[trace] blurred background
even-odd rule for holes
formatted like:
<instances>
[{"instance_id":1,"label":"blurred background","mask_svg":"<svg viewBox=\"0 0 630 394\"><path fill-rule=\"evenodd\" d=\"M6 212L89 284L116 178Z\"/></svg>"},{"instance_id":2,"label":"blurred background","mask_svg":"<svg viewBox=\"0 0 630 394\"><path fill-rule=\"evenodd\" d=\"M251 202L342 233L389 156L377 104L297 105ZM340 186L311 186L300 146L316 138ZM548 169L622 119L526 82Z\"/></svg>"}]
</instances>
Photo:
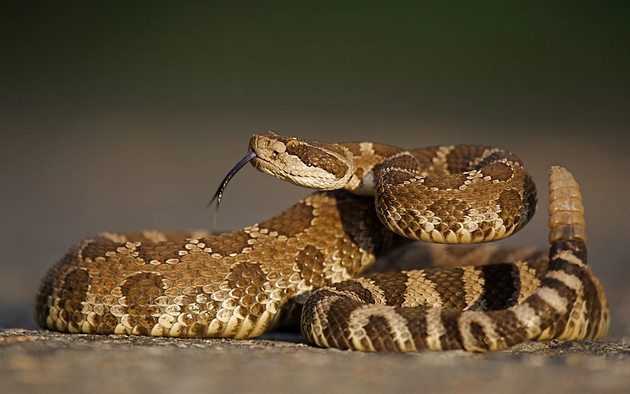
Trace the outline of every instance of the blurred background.
<instances>
[{"instance_id":1,"label":"blurred background","mask_svg":"<svg viewBox=\"0 0 630 394\"><path fill-rule=\"evenodd\" d=\"M630 176L630 30L625 2L598 2L564 5L559 2L399 2L392 4L356 1L285 4L281 7L242 2L196 6L180 3L135 2L131 4L106 2L2 5L0 80L0 328L34 328L32 301L43 273L73 244L100 231L211 229L213 209L204 209L226 172L245 154L250 135L268 130L330 142L366 140L410 148L442 144L471 143L498 146L520 155L539 186L539 212L528 226L503 244L546 247L547 171L551 165L566 165L580 182L585 200L590 262L608 290L613 316L611 339L630 333L630 291L628 183ZM215 229L233 230L271 217L310 192L276 180L247 167L234 179L226 193Z\"/></svg>"}]
</instances>

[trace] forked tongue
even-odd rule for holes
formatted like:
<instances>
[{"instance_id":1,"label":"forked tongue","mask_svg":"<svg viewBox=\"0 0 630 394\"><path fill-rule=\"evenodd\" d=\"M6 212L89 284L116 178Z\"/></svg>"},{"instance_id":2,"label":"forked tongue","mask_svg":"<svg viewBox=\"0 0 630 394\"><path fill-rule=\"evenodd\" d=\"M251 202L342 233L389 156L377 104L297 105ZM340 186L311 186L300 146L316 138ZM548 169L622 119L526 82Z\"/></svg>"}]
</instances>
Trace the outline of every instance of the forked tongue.
<instances>
[{"instance_id":1,"label":"forked tongue","mask_svg":"<svg viewBox=\"0 0 630 394\"><path fill-rule=\"evenodd\" d=\"M207 208L211 206L216 199L217 203L214 216L214 222L216 222L216 218L218 213L219 205L221 201L224 192L228 184L235 175L240 170L251 160L256 157L255 152L251 151L234 166L225 177L218 188L216 192L212 198L209 202L206 207Z\"/></svg>"}]
</instances>

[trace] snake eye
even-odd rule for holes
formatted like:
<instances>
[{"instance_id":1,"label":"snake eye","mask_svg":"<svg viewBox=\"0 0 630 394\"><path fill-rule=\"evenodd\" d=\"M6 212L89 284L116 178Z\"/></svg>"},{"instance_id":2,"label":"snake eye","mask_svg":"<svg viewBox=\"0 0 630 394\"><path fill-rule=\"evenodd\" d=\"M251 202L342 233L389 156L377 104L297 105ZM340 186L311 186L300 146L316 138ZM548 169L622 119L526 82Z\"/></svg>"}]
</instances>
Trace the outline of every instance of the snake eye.
<instances>
[{"instance_id":1,"label":"snake eye","mask_svg":"<svg viewBox=\"0 0 630 394\"><path fill-rule=\"evenodd\" d=\"M285 144L288 152L290 152L295 151L300 144L300 142L296 139L291 139Z\"/></svg>"}]
</instances>

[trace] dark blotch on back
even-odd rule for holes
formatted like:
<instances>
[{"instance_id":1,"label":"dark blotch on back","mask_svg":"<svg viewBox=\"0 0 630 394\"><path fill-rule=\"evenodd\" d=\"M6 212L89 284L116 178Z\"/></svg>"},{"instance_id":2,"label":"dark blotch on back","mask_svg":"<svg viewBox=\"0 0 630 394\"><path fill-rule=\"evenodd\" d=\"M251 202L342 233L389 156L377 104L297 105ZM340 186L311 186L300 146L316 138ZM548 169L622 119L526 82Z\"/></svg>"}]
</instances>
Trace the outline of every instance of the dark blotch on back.
<instances>
[{"instance_id":1,"label":"dark blotch on back","mask_svg":"<svg viewBox=\"0 0 630 394\"><path fill-rule=\"evenodd\" d=\"M501 207L500 217L504 220L504 224L509 228L510 223L505 221L509 218L514 218L514 224L517 224L519 220L519 215L521 211L522 201L521 199L522 197L518 191L514 189L508 189L501 192L497 200L497 204Z\"/></svg>"},{"instance_id":2,"label":"dark blotch on back","mask_svg":"<svg viewBox=\"0 0 630 394\"><path fill-rule=\"evenodd\" d=\"M444 307L463 309L468 306L465 300L465 295L463 278L463 270L460 268L455 268L451 269L430 269L425 271L425 279L433 283L439 283L440 285L434 288L439 292L444 303Z\"/></svg>"},{"instance_id":3,"label":"dark blotch on back","mask_svg":"<svg viewBox=\"0 0 630 394\"><path fill-rule=\"evenodd\" d=\"M529 207L530 213L529 218L531 218L535 213L537 206L537 193L535 185L533 180L530 174L526 173L525 175L523 187L523 203Z\"/></svg>"},{"instance_id":4,"label":"dark blotch on back","mask_svg":"<svg viewBox=\"0 0 630 394\"><path fill-rule=\"evenodd\" d=\"M213 237L209 237L210 240L208 242L218 246L212 248L213 253L218 253L224 256L234 253L240 253L245 247L249 246L247 241L251 238L248 234L243 231L239 230L232 233L223 234L219 236Z\"/></svg>"},{"instance_id":5,"label":"dark blotch on back","mask_svg":"<svg viewBox=\"0 0 630 394\"><path fill-rule=\"evenodd\" d=\"M358 282L353 280L348 280L350 281L345 281L329 286L339 291L351 292L357 296L362 302L369 304L375 304L375 301L370 291L366 289Z\"/></svg>"},{"instance_id":6,"label":"dark blotch on back","mask_svg":"<svg viewBox=\"0 0 630 394\"><path fill-rule=\"evenodd\" d=\"M309 226L313 216L313 207L301 202L296 204L272 218L259 224L260 229L266 228L271 231L275 231L280 235L285 235L289 237L292 237L304 231Z\"/></svg>"},{"instance_id":7,"label":"dark blotch on back","mask_svg":"<svg viewBox=\"0 0 630 394\"><path fill-rule=\"evenodd\" d=\"M395 312L404 318L407 322L407 326L412 335L416 348L420 350L426 347L425 342L427 334L426 308L417 307L413 308L396 307Z\"/></svg>"},{"instance_id":8,"label":"dark blotch on back","mask_svg":"<svg viewBox=\"0 0 630 394\"><path fill-rule=\"evenodd\" d=\"M130 323L134 325L136 329L142 330L143 335L149 335L149 329L153 327L158 322L158 318L153 316L149 310L154 304L154 300L164 294L162 282L163 276L157 273L135 273L126 278L121 285L121 290L124 297L128 297L130 307L124 307L124 314L130 313ZM185 303L189 303L191 300L181 300Z\"/></svg>"},{"instance_id":9,"label":"dark blotch on back","mask_svg":"<svg viewBox=\"0 0 630 394\"><path fill-rule=\"evenodd\" d=\"M392 156L399 153L403 151L403 149L392 146L380 144L373 144L373 148L374 154L382 157L385 158Z\"/></svg>"},{"instance_id":10,"label":"dark blotch on back","mask_svg":"<svg viewBox=\"0 0 630 394\"><path fill-rule=\"evenodd\" d=\"M463 349L461 334L459 329L458 320L463 311L449 308L445 308L440 310L440 317L446 331L440 338L441 345L443 350L452 349Z\"/></svg>"},{"instance_id":11,"label":"dark blotch on back","mask_svg":"<svg viewBox=\"0 0 630 394\"><path fill-rule=\"evenodd\" d=\"M473 145L458 145L446 155L446 163L449 173L457 173L472 170L471 164L474 160L482 155L488 149L488 147Z\"/></svg>"},{"instance_id":12,"label":"dark blotch on back","mask_svg":"<svg viewBox=\"0 0 630 394\"><path fill-rule=\"evenodd\" d=\"M135 249L138 254L138 257L147 263L153 260L164 262L169 259L178 259L182 257L179 254L186 242L172 242L174 241L154 242L147 241L142 243Z\"/></svg>"},{"instance_id":13,"label":"dark blotch on back","mask_svg":"<svg viewBox=\"0 0 630 394\"><path fill-rule=\"evenodd\" d=\"M400 185L409 180L415 177L418 172L418 163L413 156L408 155L404 155L384 161L381 167L381 170L388 171L381 174L380 179L378 179L378 185Z\"/></svg>"},{"instance_id":14,"label":"dark blotch on back","mask_svg":"<svg viewBox=\"0 0 630 394\"><path fill-rule=\"evenodd\" d=\"M377 185L379 192L381 191L380 189L385 185L386 187L390 185L401 185L413 178L414 178L414 174L410 174L406 172L393 170L381 176L378 180Z\"/></svg>"},{"instance_id":15,"label":"dark blotch on back","mask_svg":"<svg viewBox=\"0 0 630 394\"><path fill-rule=\"evenodd\" d=\"M374 284L382 289L384 293L387 305L396 306L400 306L405 302L404 295L407 288L406 283L409 279L408 275L402 272L391 272L384 275L377 274L368 276L374 283Z\"/></svg>"},{"instance_id":16,"label":"dark blotch on back","mask_svg":"<svg viewBox=\"0 0 630 394\"><path fill-rule=\"evenodd\" d=\"M487 336L482 326L476 322L472 322L470 326L470 333L475 340L475 342L481 349L489 350L489 346L486 340Z\"/></svg>"},{"instance_id":17,"label":"dark blotch on back","mask_svg":"<svg viewBox=\"0 0 630 394\"><path fill-rule=\"evenodd\" d=\"M437 188L438 190L457 189L464 184L467 178L465 174L455 174L453 175L447 175L443 176L429 177L425 178L424 185L430 188Z\"/></svg>"},{"instance_id":18,"label":"dark blotch on back","mask_svg":"<svg viewBox=\"0 0 630 394\"><path fill-rule=\"evenodd\" d=\"M507 181L513 176L514 172L511 167L504 163L498 162L483 168L480 171L484 177L489 176L493 179L491 180Z\"/></svg>"},{"instance_id":19,"label":"dark blotch on back","mask_svg":"<svg viewBox=\"0 0 630 394\"><path fill-rule=\"evenodd\" d=\"M386 318L379 316L369 316L369 322L365 327L366 334L370 339L376 351L388 351L393 352L398 350L392 337L391 328L388 323Z\"/></svg>"},{"instance_id":20,"label":"dark blotch on back","mask_svg":"<svg viewBox=\"0 0 630 394\"><path fill-rule=\"evenodd\" d=\"M518 267L512 264L506 263L497 264L479 267L482 271L485 282L483 290L479 300L481 310L502 310L515 305L517 300L520 289L520 278L518 272Z\"/></svg>"},{"instance_id":21,"label":"dark blotch on back","mask_svg":"<svg viewBox=\"0 0 630 394\"><path fill-rule=\"evenodd\" d=\"M482 160L477 163L475 167L476 169L480 169L486 167L487 167L500 160L506 159L507 160L522 165L522 161L518 157L511 153L506 151L498 150L488 155ZM479 156L482 156L486 150L494 149L495 148L485 147L484 152L483 150Z\"/></svg>"},{"instance_id":22,"label":"dark blotch on back","mask_svg":"<svg viewBox=\"0 0 630 394\"><path fill-rule=\"evenodd\" d=\"M334 196L344 232L345 232L349 240L365 250L379 255L402 243L406 242L409 240L397 235L386 229L377 216L374 206L374 197L368 196L358 196L344 190L329 192L329 195Z\"/></svg>"},{"instance_id":23,"label":"dark blotch on back","mask_svg":"<svg viewBox=\"0 0 630 394\"><path fill-rule=\"evenodd\" d=\"M105 257L105 253L109 251L116 251L116 248L120 246L124 246L124 243L116 243L102 236L94 237L94 242L89 242L82 251L81 254L84 259L87 258L91 259L93 261L98 257Z\"/></svg>"}]
</instances>

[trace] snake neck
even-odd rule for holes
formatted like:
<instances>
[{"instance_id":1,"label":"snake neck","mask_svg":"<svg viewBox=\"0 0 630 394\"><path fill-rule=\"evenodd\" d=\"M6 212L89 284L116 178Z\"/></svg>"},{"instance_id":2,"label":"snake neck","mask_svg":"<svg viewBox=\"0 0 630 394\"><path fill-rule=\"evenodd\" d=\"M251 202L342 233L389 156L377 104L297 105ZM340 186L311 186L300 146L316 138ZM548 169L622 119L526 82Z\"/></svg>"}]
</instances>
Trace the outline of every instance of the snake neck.
<instances>
[{"instance_id":1,"label":"snake neck","mask_svg":"<svg viewBox=\"0 0 630 394\"><path fill-rule=\"evenodd\" d=\"M352 155L353 166L355 170L344 188L345 189L357 195L376 196L376 184L381 170L385 168L388 160L406 152L405 150L393 146L368 142L348 142L337 144L348 150Z\"/></svg>"}]
</instances>

